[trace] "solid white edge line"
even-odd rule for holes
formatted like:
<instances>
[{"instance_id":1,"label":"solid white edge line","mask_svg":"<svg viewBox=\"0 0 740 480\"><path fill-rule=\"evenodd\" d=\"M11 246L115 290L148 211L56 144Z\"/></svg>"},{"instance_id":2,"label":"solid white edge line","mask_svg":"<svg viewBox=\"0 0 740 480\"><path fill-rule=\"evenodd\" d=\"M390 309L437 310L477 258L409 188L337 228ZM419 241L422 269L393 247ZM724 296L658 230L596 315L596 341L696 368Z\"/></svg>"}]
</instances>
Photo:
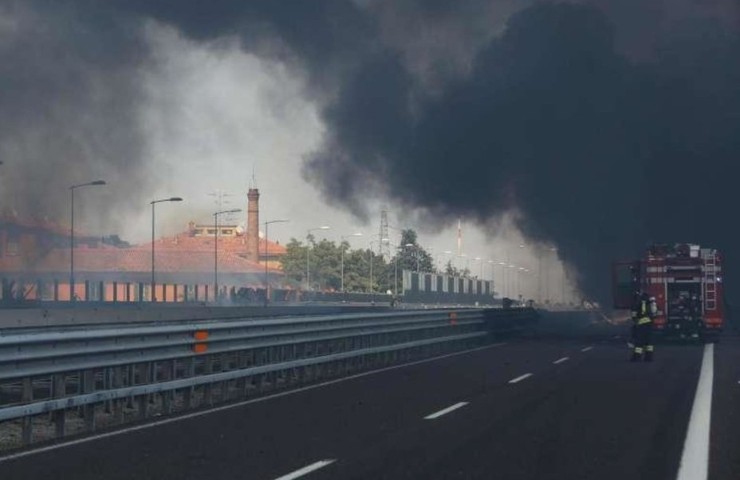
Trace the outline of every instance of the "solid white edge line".
<instances>
[{"instance_id":1,"label":"solid white edge line","mask_svg":"<svg viewBox=\"0 0 740 480\"><path fill-rule=\"evenodd\" d=\"M593 346L590 346L586 347L582 349L581 348L581 352L587 352L593 349Z\"/></svg>"},{"instance_id":2,"label":"solid white edge line","mask_svg":"<svg viewBox=\"0 0 740 480\"><path fill-rule=\"evenodd\" d=\"M695 394L678 473L677 480L706 480L708 476L709 464L709 449L713 384L714 344L705 344L700 374Z\"/></svg>"},{"instance_id":3,"label":"solid white edge line","mask_svg":"<svg viewBox=\"0 0 740 480\"><path fill-rule=\"evenodd\" d=\"M327 466L335 462L337 459L329 459L318 461L312 464L290 473L277 478L276 480L293 480L308 474L319 469Z\"/></svg>"},{"instance_id":4,"label":"solid white edge line","mask_svg":"<svg viewBox=\"0 0 740 480\"><path fill-rule=\"evenodd\" d=\"M363 377L377 374L393 370L417 365L496 347L503 346L507 342L501 342L493 344L416 361L361 373L287 391L209 409L177 416L95 435L87 437L62 442L46 446L2 456L0 456L0 463L32 455L90 442L168 424L240 407L251 404L264 402L273 399L291 395Z\"/></svg>"},{"instance_id":5,"label":"solid white edge line","mask_svg":"<svg viewBox=\"0 0 740 480\"><path fill-rule=\"evenodd\" d=\"M466 406L469 402L458 402L458 403L424 417L424 419L429 420L435 419L460 408Z\"/></svg>"},{"instance_id":6,"label":"solid white edge line","mask_svg":"<svg viewBox=\"0 0 740 480\"><path fill-rule=\"evenodd\" d=\"M510 382L507 383L511 384L515 384L519 382L532 376L534 374L530 373L527 373L508 381Z\"/></svg>"},{"instance_id":7,"label":"solid white edge line","mask_svg":"<svg viewBox=\"0 0 740 480\"><path fill-rule=\"evenodd\" d=\"M552 362L554 364L559 364L569 360L569 357L566 356Z\"/></svg>"}]
</instances>

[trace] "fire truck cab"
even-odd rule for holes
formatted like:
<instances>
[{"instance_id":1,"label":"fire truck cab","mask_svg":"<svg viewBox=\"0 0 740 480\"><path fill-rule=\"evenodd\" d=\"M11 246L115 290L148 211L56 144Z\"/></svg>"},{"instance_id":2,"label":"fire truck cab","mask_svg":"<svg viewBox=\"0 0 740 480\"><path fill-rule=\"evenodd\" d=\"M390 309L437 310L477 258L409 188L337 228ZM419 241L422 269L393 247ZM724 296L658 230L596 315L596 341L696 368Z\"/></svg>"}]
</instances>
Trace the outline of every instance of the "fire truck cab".
<instances>
[{"instance_id":1,"label":"fire truck cab","mask_svg":"<svg viewBox=\"0 0 740 480\"><path fill-rule=\"evenodd\" d=\"M644 292L655 298L658 311L653 323L655 332L667 336L691 339L698 338L708 341L715 341L724 324L724 310L721 257L717 249L682 243L673 245L659 244L649 246L641 260L613 263L613 287L614 309L628 309L632 307L637 293Z\"/></svg>"}]
</instances>

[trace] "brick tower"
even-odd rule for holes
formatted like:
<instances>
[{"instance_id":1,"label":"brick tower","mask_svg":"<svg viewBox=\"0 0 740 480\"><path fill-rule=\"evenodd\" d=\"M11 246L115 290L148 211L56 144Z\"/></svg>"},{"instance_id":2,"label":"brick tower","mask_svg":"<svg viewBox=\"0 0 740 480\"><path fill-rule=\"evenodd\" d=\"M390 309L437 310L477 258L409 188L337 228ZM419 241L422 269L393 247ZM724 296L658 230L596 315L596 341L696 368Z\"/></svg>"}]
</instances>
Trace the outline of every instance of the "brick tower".
<instances>
[{"instance_id":1,"label":"brick tower","mask_svg":"<svg viewBox=\"0 0 740 480\"><path fill-rule=\"evenodd\" d=\"M256 188L250 188L248 192L247 226L246 234L247 244L247 258L252 261L257 262L259 261L259 190Z\"/></svg>"}]
</instances>

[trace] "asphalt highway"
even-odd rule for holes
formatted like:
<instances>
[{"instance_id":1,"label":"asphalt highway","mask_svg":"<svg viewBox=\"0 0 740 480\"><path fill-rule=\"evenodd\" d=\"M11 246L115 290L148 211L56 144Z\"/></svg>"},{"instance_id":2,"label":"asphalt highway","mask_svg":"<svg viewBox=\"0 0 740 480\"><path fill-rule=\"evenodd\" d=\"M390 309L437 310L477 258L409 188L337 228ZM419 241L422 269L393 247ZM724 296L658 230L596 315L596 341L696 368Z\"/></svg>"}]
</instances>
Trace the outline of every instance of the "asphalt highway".
<instances>
[{"instance_id":1,"label":"asphalt highway","mask_svg":"<svg viewBox=\"0 0 740 480\"><path fill-rule=\"evenodd\" d=\"M654 363L630 363L624 337L618 330L595 337L552 338L548 337L510 340L473 351L392 368L286 394L126 430L75 443L59 445L0 460L0 479L282 479L678 479L681 462L708 472L710 479L740 479L740 339L728 335L707 354L703 345L658 345ZM702 404L696 386L706 384L707 356L713 359L708 401ZM698 445L699 460L687 460L686 445ZM706 439L701 435L701 418L711 418Z\"/></svg>"}]
</instances>

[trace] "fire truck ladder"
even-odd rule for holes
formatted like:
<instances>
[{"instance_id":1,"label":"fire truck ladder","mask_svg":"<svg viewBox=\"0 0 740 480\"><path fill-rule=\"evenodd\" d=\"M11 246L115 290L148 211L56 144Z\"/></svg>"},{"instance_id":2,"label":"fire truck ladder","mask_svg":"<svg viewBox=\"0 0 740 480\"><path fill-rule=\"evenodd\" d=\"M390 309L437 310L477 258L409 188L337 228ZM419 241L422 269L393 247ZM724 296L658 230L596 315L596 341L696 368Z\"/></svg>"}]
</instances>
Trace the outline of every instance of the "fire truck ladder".
<instances>
[{"instance_id":1,"label":"fire truck ladder","mask_svg":"<svg viewBox=\"0 0 740 480\"><path fill-rule=\"evenodd\" d=\"M704 255L704 305L706 310L716 310L717 292L717 273L716 254L713 250Z\"/></svg>"}]
</instances>

